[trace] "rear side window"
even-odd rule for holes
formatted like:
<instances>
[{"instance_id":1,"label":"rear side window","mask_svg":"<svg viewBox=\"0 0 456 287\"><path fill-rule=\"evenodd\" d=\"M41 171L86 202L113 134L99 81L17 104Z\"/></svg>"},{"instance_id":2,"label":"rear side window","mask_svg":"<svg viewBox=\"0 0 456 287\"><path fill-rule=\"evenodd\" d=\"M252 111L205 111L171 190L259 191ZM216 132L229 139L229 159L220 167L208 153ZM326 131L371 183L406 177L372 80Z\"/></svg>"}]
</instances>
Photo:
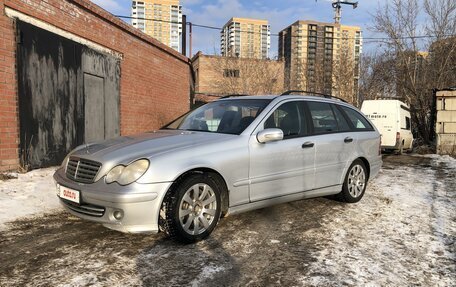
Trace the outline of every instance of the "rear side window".
<instances>
[{"instance_id":1,"label":"rear side window","mask_svg":"<svg viewBox=\"0 0 456 287\"><path fill-rule=\"evenodd\" d=\"M355 130L373 130L373 128L367 120L358 112L352 109L347 107L341 106L342 110L345 112L353 126Z\"/></svg>"},{"instance_id":2,"label":"rear side window","mask_svg":"<svg viewBox=\"0 0 456 287\"><path fill-rule=\"evenodd\" d=\"M340 110L341 109L338 109L336 105L332 105L334 111L338 126L339 131L350 131L351 129L346 119Z\"/></svg>"},{"instance_id":3,"label":"rear side window","mask_svg":"<svg viewBox=\"0 0 456 287\"><path fill-rule=\"evenodd\" d=\"M405 117L406 122L405 120L406 125L405 129L408 130L412 129L411 128L411 124L410 119L409 117Z\"/></svg>"},{"instance_id":4,"label":"rear side window","mask_svg":"<svg viewBox=\"0 0 456 287\"><path fill-rule=\"evenodd\" d=\"M311 116L315 135L316 134L336 132L339 131L337 121L330 104L321 102L314 102L310 101L307 103Z\"/></svg>"}]
</instances>

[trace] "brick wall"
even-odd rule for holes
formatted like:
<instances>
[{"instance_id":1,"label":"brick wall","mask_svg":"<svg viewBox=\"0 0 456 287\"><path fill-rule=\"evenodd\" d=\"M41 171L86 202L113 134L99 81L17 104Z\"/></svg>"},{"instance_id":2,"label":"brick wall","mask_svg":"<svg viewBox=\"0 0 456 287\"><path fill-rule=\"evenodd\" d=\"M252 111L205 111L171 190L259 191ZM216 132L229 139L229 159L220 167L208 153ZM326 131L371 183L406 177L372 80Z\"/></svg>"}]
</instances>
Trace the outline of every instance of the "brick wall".
<instances>
[{"instance_id":1,"label":"brick wall","mask_svg":"<svg viewBox=\"0 0 456 287\"><path fill-rule=\"evenodd\" d=\"M280 61L249 58L241 58L206 55L202 54L202 52L198 52L192 59L192 65L195 76L195 90L196 94L217 95L238 94L262 95L267 94L281 94L284 90L284 62Z\"/></svg>"},{"instance_id":2,"label":"brick wall","mask_svg":"<svg viewBox=\"0 0 456 287\"><path fill-rule=\"evenodd\" d=\"M1 14L0 19L0 170L6 170L16 168L19 162L18 155L18 140L19 136L17 100L16 71L15 66L16 62L15 57L15 33L13 27L13 20L5 17ZM0 7L3 12L3 3L0 2Z\"/></svg>"},{"instance_id":3,"label":"brick wall","mask_svg":"<svg viewBox=\"0 0 456 287\"><path fill-rule=\"evenodd\" d=\"M6 16L5 7L19 12L102 46L122 55L121 66L120 99L120 122L122 135L134 134L142 131L156 129L189 109L190 71L189 59L118 19L99 7L87 0L0 0L0 160L0 171L14 169L18 167L19 124L15 52L16 48L14 20Z\"/></svg>"}]
</instances>

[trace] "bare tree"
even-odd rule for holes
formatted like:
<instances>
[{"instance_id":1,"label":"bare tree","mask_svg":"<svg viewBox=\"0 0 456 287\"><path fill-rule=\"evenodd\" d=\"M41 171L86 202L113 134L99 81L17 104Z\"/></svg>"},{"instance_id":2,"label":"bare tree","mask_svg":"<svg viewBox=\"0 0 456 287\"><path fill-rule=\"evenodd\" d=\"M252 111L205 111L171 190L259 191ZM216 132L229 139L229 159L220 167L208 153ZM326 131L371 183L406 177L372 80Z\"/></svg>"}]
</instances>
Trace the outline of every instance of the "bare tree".
<instances>
[{"instance_id":1,"label":"bare tree","mask_svg":"<svg viewBox=\"0 0 456 287\"><path fill-rule=\"evenodd\" d=\"M361 100L368 99L377 99L389 97L396 93L396 81L395 75L396 69L394 68L395 60L393 56L387 52L382 53L366 54L362 56L360 68L359 91Z\"/></svg>"},{"instance_id":2,"label":"bare tree","mask_svg":"<svg viewBox=\"0 0 456 287\"><path fill-rule=\"evenodd\" d=\"M352 53L347 49L341 49L340 56L334 61L333 70L333 74L332 89L334 95L343 99L351 103L356 106L358 106L357 87L355 87L355 76L357 76L357 67L354 59Z\"/></svg>"},{"instance_id":3,"label":"bare tree","mask_svg":"<svg viewBox=\"0 0 456 287\"><path fill-rule=\"evenodd\" d=\"M213 57L211 68L215 74L211 90L221 94L248 94L252 95L267 94L278 94L283 92L283 76L284 78L283 62L268 60L249 59L230 57Z\"/></svg>"},{"instance_id":4,"label":"bare tree","mask_svg":"<svg viewBox=\"0 0 456 287\"><path fill-rule=\"evenodd\" d=\"M456 39L454 35L456 26L456 2L452 0L392 0L391 4L386 3L383 7L379 7L374 17L374 23L372 30L386 35L388 39L385 41L387 52L394 56L394 79L387 79L394 82L396 89L395 97L403 98L410 103L414 112L413 116L418 128L419 136L427 143L432 137L433 94L432 90L447 87L456 83L454 70L455 64L455 55ZM419 26L419 20L422 14L425 19L425 27ZM429 41L422 40L422 36L426 36Z\"/></svg>"}]
</instances>

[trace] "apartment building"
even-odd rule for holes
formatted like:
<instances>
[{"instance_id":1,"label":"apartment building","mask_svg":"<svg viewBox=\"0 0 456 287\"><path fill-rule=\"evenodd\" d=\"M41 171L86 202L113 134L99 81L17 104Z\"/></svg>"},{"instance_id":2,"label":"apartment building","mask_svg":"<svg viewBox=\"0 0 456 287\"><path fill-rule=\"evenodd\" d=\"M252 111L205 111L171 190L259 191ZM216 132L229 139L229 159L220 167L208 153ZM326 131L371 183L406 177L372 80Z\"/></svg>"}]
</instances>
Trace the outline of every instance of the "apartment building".
<instances>
[{"instance_id":1,"label":"apartment building","mask_svg":"<svg viewBox=\"0 0 456 287\"><path fill-rule=\"evenodd\" d=\"M180 23L182 22L182 7L179 3L179 0L144 0L142 1L132 1L132 25L163 43L178 51L181 51L181 47L179 39L182 33L182 27Z\"/></svg>"},{"instance_id":2,"label":"apartment building","mask_svg":"<svg viewBox=\"0 0 456 287\"><path fill-rule=\"evenodd\" d=\"M269 58L270 42L270 27L267 20L263 20L242 18L231 18L224 26L221 32L221 56L248 58L265 59Z\"/></svg>"},{"instance_id":3,"label":"apartment building","mask_svg":"<svg viewBox=\"0 0 456 287\"><path fill-rule=\"evenodd\" d=\"M362 50L362 41L361 28L354 26L347 26L339 24L300 20L280 31L278 42L278 53L279 59L285 62L285 88L317 92L334 95L345 99L357 105L357 96L359 73L359 61Z\"/></svg>"}]
</instances>

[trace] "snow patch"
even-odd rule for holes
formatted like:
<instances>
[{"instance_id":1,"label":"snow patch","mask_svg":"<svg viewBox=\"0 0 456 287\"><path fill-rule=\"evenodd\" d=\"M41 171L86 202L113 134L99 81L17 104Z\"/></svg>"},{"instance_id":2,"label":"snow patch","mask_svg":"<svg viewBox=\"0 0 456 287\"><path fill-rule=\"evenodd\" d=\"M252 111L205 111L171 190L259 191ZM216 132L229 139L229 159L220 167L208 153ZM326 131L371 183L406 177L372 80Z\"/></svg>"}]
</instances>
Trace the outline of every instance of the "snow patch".
<instances>
[{"instance_id":1,"label":"snow patch","mask_svg":"<svg viewBox=\"0 0 456 287\"><path fill-rule=\"evenodd\" d=\"M204 267L203 268L201 272L198 276L198 277L193 280L189 285L196 287L201 286L201 285L205 280L213 278L213 276L217 273L222 271L226 269L225 268L220 266L209 265Z\"/></svg>"},{"instance_id":2,"label":"snow patch","mask_svg":"<svg viewBox=\"0 0 456 287\"><path fill-rule=\"evenodd\" d=\"M321 230L328 230L328 236L317 255L317 261L310 265L310 272L299 278L303 285L320 286L330 286L337 282L342 285L401 286L412 281L414 285L433 286L450 286L454 284L455 265L454 242L456 231L456 214L455 188L447 185L455 182L446 179L448 175L454 177L456 161L449 156L430 156L432 168L416 168L412 166L399 166L394 169L382 169L379 175L370 182L365 196L360 203L349 206L345 205L337 211L337 217L325 217Z\"/></svg>"},{"instance_id":3,"label":"snow patch","mask_svg":"<svg viewBox=\"0 0 456 287\"><path fill-rule=\"evenodd\" d=\"M456 169L456 158L454 158L449 155L428 154L424 155L414 155L412 156L429 158L433 159L434 163L439 164L443 164L447 167L451 169Z\"/></svg>"},{"instance_id":4,"label":"snow patch","mask_svg":"<svg viewBox=\"0 0 456 287\"><path fill-rule=\"evenodd\" d=\"M61 208L56 195L56 188L52 176L56 169L55 167L36 170L23 174L17 174L17 178L6 180L0 180L0 230L5 228L5 223L19 218L36 214L41 214L48 212L52 212L57 209Z\"/></svg>"}]
</instances>

